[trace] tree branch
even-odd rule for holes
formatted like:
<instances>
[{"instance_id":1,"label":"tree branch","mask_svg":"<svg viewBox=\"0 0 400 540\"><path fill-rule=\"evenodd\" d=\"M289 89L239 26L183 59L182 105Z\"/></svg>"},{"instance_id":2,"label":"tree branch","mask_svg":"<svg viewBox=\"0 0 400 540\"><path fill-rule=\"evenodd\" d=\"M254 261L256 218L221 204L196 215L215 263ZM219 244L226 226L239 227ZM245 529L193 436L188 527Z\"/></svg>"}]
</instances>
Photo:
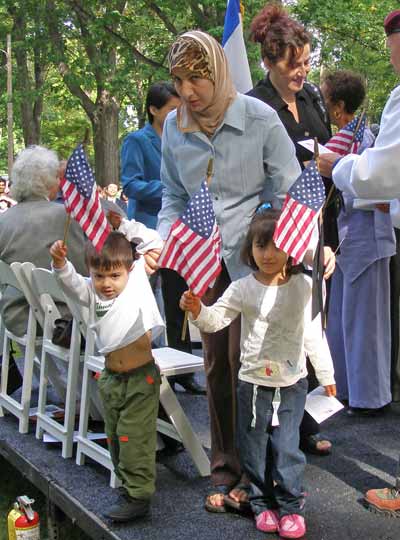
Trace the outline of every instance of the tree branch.
<instances>
[{"instance_id":1,"label":"tree branch","mask_svg":"<svg viewBox=\"0 0 400 540\"><path fill-rule=\"evenodd\" d=\"M120 34L110 26L105 23L101 21L104 29L121 43L127 46L137 60L153 67L154 68L159 68L166 69L164 65L149 58L144 55L135 47L130 43L130 41ZM88 17L90 15L83 6L80 6L81 11L85 13ZM74 3L76 0L70 0Z\"/></svg>"},{"instance_id":2,"label":"tree branch","mask_svg":"<svg viewBox=\"0 0 400 540\"><path fill-rule=\"evenodd\" d=\"M59 71L66 85L72 94L79 99L83 108L91 120L93 120L95 111L95 105L93 102L71 75L71 73L66 61L65 44L58 27L58 22L56 14L56 8L53 0L47 0L47 19L49 36L57 55L57 62Z\"/></svg>"},{"instance_id":3,"label":"tree branch","mask_svg":"<svg viewBox=\"0 0 400 540\"><path fill-rule=\"evenodd\" d=\"M153 11L163 22L165 26L173 35L177 35L179 32L175 26L172 22L158 6L152 1L146 1L146 3L149 9Z\"/></svg>"}]
</instances>

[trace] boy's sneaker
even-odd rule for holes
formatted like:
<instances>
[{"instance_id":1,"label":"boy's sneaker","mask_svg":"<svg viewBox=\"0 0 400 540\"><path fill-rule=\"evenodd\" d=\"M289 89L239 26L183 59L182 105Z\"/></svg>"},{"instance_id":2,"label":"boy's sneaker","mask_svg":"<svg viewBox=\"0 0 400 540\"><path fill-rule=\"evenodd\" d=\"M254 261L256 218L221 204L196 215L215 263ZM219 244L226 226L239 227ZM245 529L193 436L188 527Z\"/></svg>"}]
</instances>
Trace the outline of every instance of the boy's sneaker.
<instances>
[{"instance_id":1,"label":"boy's sneaker","mask_svg":"<svg viewBox=\"0 0 400 540\"><path fill-rule=\"evenodd\" d=\"M365 495L365 502L367 507L372 511L394 517L400 517L400 491L394 488L384 488L380 489L370 489Z\"/></svg>"},{"instance_id":2,"label":"boy's sneaker","mask_svg":"<svg viewBox=\"0 0 400 540\"><path fill-rule=\"evenodd\" d=\"M297 514L293 514L289 515L286 515L281 518L279 524L279 534L281 538L292 539L296 539L301 538L305 535L306 531L305 521L303 517Z\"/></svg>"},{"instance_id":3,"label":"boy's sneaker","mask_svg":"<svg viewBox=\"0 0 400 540\"><path fill-rule=\"evenodd\" d=\"M125 522L134 520L145 516L149 513L150 507L150 500L145 500L135 499L127 496L123 496L118 503L110 507L108 511L104 513L105 517L106 517L116 522Z\"/></svg>"},{"instance_id":4,"label":"boy's sneaker","mask_svg":"<svg viewBox=\"0 0 400 540\"><path fill-rule=\"evenodd\" d=\"M268 509L255 516L256 523L256 527L259 531L270 533L278 531L279 525L279 513L275 510L270 510Z\"/></svg>"}]
</instances>

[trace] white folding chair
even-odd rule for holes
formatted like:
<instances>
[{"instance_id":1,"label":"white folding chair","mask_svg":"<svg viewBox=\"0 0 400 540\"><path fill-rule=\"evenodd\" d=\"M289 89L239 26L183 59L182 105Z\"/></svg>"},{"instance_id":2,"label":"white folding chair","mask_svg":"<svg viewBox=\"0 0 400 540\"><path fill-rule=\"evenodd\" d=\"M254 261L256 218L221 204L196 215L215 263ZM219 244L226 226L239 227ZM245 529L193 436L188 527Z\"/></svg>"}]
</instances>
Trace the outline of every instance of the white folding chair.
<instances>
[{"instance_id":1,"label":"white folding chair","mask_svg":"<svg viewBox=\"0 0 400 540\"><path fill-rule=\"evenodd\" d=\"M191 456L201 476L206 476L210 475L210 463L207 455L200 441L168 381L168 376L179 375L204 371L204 363L203 358L181 351L168 347L153 349L153 355L157 363L160 368L162 380L160 391L160 402L171 422L171 424L159 418L157 427L158 431L167 435L181 442Z\"/></svg>"},{"instance_id":2,"label":"white folding chair","mask_svg":"<svg viewBox=\"0 0 400 540\"><path fill-rule=\"evenodd\" d=\"M88 429L89 412L92 402L93 396L97 394L96 383L95 377L99 375L104 368L104 357L99 355L94 355L95 347L95 339L94 332L88 327L86 334L86 342L83 371L81 395L81 403L79 421L79 429L77 439L76 463L79 465L84 465L86 455L110 471L110 486L114 488L119 486L120 482L114 472L114 469L108 449L103 447L89 438Z\"/></svg>"},{"instance_id":3,"label":"white folding chair","mask_svg":"<svg viewBox=\"0 0 400 540\"><path fill-rule=\"evenodd\" d=\"M45 316L44 308L36 292L33 282L32 272L36 268L34 264L30 262L25 262L23 263L12 263L11 266L16 276L24 294L38 325L43 332ZM56 366L52 364L48 366L48 378L61 400L65 402L66 390L66 383ZM40 348L36 348L36 357L38 360L41 356L41 349L42 339L37 343L40 343ZM35 362L34 369L37 369L37 377L40 378L40 362Z\"/></svg>"},{"instance_id":4,"label":"white folding chair","mask_svg":"<svg viewBox=\"0 0 400 540\"><path fill-rule=\"evenodd\" d=\"M36 430L36 438L41 439L44 431L50 434L62 443L62 457L67 458L72 456L78 380L79 376L80 350L81 337L80 322L73 316L71 342L69 350L51 343L55 320L60 317L56 302L66 303L65 296L54 276L49 270L34 268L32 272L32 282L37 295L41 300L44 311L44 319L40 377L39 397ZM64 420L62 424L57 422L46 413L47 391L49 368L54 359L58 359L66 363L68 367L67 376L67 384L64 415Z\"/></svg>"},{"instance_id":5,"label":"white folding chair","mask_svg":"<svg viewBox=\"0 0 400 540\"><path fill-rule=\"evenodd\" d=\"M29 412L31 400L32 382L36 348L40 347L41 339L37 339L37 322L31 307L30 307L26 334L21 337L14 334L8 330L3 326L3 353L1 375L0 400L0 413L3 414L2 408L4 408L19 419L19 433L27 433L29 428ZM7 394L8 377L11 343L13 341L17 343L25 350L23 373L23 380L21 398L21 402ZM23 293L22 287L17 278L16 273L20 267L20 263L12 263L11 267L3 261L0 261L0 286L5 287L9 286L14 288Z\"/></svg>"},{"instance_id":6,"label":"white folding chair","mask_svg":"<svg viewBox=\"0 0 400 540\"><path fill-rule=\"evenodd\" d=\"M204 364L202 358L167 347L153 350L153 355L160 368L162 380L160 391L160 401L172 423L171 424L159 418L157 422L157 430L183 443L193 460L201 476L208 476L210 472L210 463L206 453L174 393L168 381L168 375L180 375L204 370ZM119 483L115 476L109 452L94 441L88 438L88 414L91 397L88 381L93 381L92 373L101 373L104 367L104 357L93 354L94 346L94 336L92 331L88 329L85 355L83 381L81 396L81 404L76 463L83 466L86 455L112 472L110 484L113 488Z\"/></svg>"}]
</instances>

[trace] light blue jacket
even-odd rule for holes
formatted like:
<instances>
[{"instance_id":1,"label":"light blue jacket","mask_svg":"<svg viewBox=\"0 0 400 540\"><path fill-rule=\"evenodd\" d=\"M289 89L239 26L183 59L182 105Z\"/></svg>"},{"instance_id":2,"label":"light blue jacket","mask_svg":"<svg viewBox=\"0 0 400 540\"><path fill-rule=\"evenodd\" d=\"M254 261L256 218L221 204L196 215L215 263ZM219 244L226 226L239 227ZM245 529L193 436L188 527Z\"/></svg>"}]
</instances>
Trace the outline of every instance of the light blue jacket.
<instances>
[{"instance_id":1,"label":"light blue jacket","mask_svg":"<svg viewBox=\"0 0 400 540\"><path fill-rule=\"evenodd\" d=\"M282 199L301 171L295 153L295 148L277 114L272 108L257 99L239 94L227 110L223 122L210 139L203 132L183 133L177 129L176 111L170 112L164 125L162 144L162 154L161 177L164 187L161 210L159 214L158 231L163 239L167 238L170 227L183 211L190 197L199 189L201 182L205 177L209 159L214 158L214 170L210 185L210 190L217 221L221 230L222 242L222 255L232 280L247 275L251 270L240 261L240 250L251 219L257 206L262 202L276 197Z\"/></svg>"},{"instance_id":2,"label":"light blue jacket","mask_svg":"<svg viewBox=\"0 0 400 540\"><path fill-rule=\"evenodd\" d=\"M128 208L128 218L137 220L154 229L156 228L158 213L161 207L162 185L160 179L161 151L161 139L151 125L147 123L142 129L128 134L123 141L121 152L121 180L124 192L129 197Z\"/></svg>"}]
</instances>

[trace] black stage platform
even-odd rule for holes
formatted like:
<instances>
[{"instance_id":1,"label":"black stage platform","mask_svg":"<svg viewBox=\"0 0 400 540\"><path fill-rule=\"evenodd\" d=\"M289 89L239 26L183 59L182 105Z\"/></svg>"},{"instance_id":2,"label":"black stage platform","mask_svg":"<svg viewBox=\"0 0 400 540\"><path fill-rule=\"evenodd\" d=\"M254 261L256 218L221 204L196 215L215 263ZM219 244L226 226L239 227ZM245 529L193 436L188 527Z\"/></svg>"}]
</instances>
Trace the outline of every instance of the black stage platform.
<instances>
[{"instance_id":1,"label":"black stage platform","mask_svg":"<svg viewBox=\"0 0 400 540\"><path fill-rule=\"evenodd\" d=\"M271 540L277 535L266 535L257 531L252 520L232 514L224 515L207 513L203 508L204 499L210 487L209 479L200 478L186 451L158 462L157 492L154 499L151 517L133 524L115 526L102 517L102 512L116 501L117 492L109 487L109 473L92 462L79 468L72 459L62 460L59 446L44 444L34 438L34 425L28 435L18 434L16 420L8 415L0 420L0 453L35 485L88 535L95 540L163 540L167 539L198 540L224 539ZM343 411L325 423L324 432L334 441L334 451L330 457L310 457L306 473L308 540L400 540L400 520L377 516L365 510L360 501L362 492L371 487L389 485L396 468L400 445L400 405L395 405L383 418L350 419ZM204 443L208 440L206 397L177 394Z\"/></svg>"}]
</instances>

